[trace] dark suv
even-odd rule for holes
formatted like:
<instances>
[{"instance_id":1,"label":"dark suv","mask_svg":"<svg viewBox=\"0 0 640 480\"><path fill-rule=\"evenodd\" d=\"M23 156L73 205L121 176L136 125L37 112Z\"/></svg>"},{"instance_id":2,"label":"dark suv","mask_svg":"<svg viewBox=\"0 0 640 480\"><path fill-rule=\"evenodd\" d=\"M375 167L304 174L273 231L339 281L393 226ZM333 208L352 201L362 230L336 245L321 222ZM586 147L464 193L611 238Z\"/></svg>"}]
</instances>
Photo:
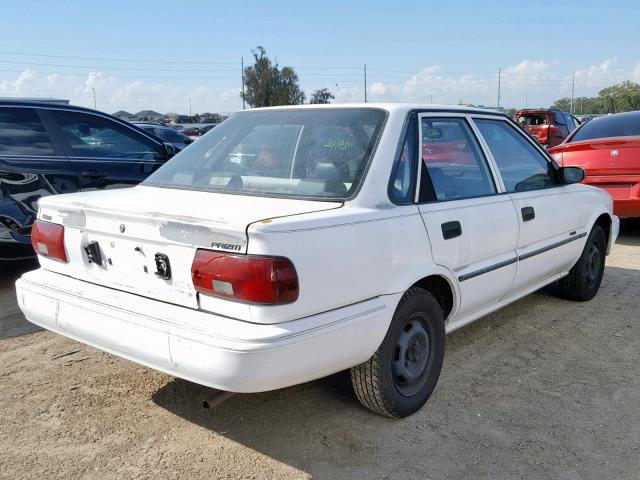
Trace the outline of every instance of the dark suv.
<instances>
[{"instance_id":1,"label":"dark suv","mask_svg":"<svg viewBox=\"0 0 640 480\"><path fill-rule=\"evenodd\" d=\"M0 100L0 260L20 259L34 256L30 240L31 227L37 212L37 201L41 196L91 190L132 186L142 181L175 153L175 148L141 129L107 114L84 108L48 102Z\"/></svg>"},{"instance_id":2,"label":"dark suv","mask_svg":"<svg viewBox=\"0 0 640 480\"><path fill-rule=\"evenodd\" d=\"M516 112L514 119L532 136L544 147L549 148L560 144L580 123L574 116L569 113L548 109L527 109Z\"/></svg>"}]
</instances>

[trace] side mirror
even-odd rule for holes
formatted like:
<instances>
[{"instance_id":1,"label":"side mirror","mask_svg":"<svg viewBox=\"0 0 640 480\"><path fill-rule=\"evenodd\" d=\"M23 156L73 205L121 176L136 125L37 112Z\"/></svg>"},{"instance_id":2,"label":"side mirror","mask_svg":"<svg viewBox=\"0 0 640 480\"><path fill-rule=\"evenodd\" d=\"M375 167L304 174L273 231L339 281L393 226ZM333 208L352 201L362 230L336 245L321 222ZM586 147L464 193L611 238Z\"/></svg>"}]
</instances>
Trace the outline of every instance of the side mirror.
<instances>
[{"instance_id":1,"label":"side mirror","mask_svg":"<svg viewBox=\"0 0 640 480\"><path fill-rule=\"evenodd\" d=\"M563 184L570 184L579 183L583 181L586 177L585 173L583 169L578 167L561 167L560 172L561 180Z\"/></svg>"},{"instance_id":2,"label":"side mirror","mask_svg":"<svg viewBox=\"0 0 640 480\"><path fill-rule=\"evenodd\" d=\"M168 160L174 156L177 152L175 147L170 143L164 141L163 146L165 151L166 159L167 160Z\"/></svg>"}]
</instances>

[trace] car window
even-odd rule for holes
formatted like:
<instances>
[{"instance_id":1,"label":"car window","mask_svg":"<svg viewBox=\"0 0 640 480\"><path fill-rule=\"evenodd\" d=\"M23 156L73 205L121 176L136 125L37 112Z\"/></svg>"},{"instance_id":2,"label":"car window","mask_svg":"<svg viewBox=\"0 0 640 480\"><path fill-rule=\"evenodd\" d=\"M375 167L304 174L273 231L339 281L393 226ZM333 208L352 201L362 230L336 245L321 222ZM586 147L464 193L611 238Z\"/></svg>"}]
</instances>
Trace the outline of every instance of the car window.
<instances>
[{"instance_id":1,"label":"car window","mask_svg":"<svg viewBox=\"0 0 640 480\"><path fill-rule=\"evenodd\" d=\"M569 113L564 113L564 115L568 129L570 132L575 129L575 124L572 117Z\"/></svg>"},{"instance_id":2,"label":"car window","mask_svg":"<svg viewBox=\"0 0 640 480\"><path fill-rule=\"evenodd\" d=\"M581 127L569 141L570 142L613 137L640 136L640 112L630 112L613 115L605 116L594 118L581 126Z\"/></svg>"},{"instance_id":3,"label":"car window","mask_svg":"<svg viewBox=\"0 0 640 480\"><path fill-rule=\"evenodd\" d=\"M554 167L525 137L506 121L482 119L474 119L494 158L505 185L507 192L516 192L540 189L550 187L557 183Z\"/></svg>"},{"instance_id":4,"label":"car window","mask_svg":"<svg viewBox=\"0 0 640 480\"><path fill-rule=\"evenodd\" d=\"M417 155L417 124L415 115L412 115L409 121L406 134L400 151L394 163L389 190L390 199L396 204L413 203L413 186L416 175Z\"/></svg>"},{"instance_id":5,"label":"car window","mask_svg":"<svg viewBox=\"0 0 640 480\"><path fill-rule=\"evenodd\" d=\"M466 120L459 118L445 118L423 117L421 121L421 173L420 202L452 200L487 195L497 192L486 160Z\"/></svg>"},{"instance_id":6,"label":"car window","mask_svg":"<svg viewBox=\"0 0 640 480\"><path fill-rule=\"evenodd\" d=\"M387 115L382 110L370 108L330 108L325 110L309 109L246 111L232 116L178 155L145 181L147 185L262 195L322 198L346 198L354 194L360 184Z\"/></svg>"},{"instance_id":7,"label":"car window","mask_svg":"<svg viewBox=\"0 0 640 480\"><path fill-rule=\"evenodd\" d=\"M79 112L52 110L52 114L57 121L68 144L71 156L82 157L89 157L152 160L158 160L162 158L159 147L156 143L133 130L100 116Z\"/></svg>"},{"instance_id":8,"label":"car window","mask_svg":"<svg viewBox=\"0 0 640 480\"><path fill-rule=\"evenodd\" d=\"M523 126L539 126L548 124L548 118L547 114L542 113L542 114L529 113L525 113L520 115L517 119L518 123Z\"/></svg>"},{"instance_id":9,"label":"car window","mask_svg":"<svg viewBox=\"0 0 640 480\"><path fill-rule=\"evenodd\" d=\"M54 155L55 153L44 127L36 111L30 108L12 108L0 107L0 155Z\"/></svg>"},{"instance_id":10,"label":"car window","mask_svg":"<svg viewBox=\"0 0 640 480\"><path fill-rule=\"evenodd\" d=\"M566 125L566 121L562 112L555 111L553 112L555 119L555 123L558 125Z\"/></svg>"}]
</instances>

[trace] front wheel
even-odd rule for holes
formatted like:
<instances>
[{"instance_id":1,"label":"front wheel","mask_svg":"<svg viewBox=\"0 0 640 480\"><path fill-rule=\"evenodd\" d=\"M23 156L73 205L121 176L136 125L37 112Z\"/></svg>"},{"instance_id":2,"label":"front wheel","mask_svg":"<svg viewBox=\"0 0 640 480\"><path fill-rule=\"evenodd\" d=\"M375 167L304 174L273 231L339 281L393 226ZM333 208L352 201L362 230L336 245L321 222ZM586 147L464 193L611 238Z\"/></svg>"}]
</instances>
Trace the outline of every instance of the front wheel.
<instances>
[{"instance_id":1,"label":"front wheel","mask_svg":"<svg viewBox=\"0 0 640 480\"><path fill-rule=\"evenodd\" d=\"M381 415L396 418L406 417L421 408L431 395L439 378L445 352L445 329L442 309L432 294L423 289L412 287L403 296L395 312L389 329L380 347L368 361L352 368L351 373L352 384L357 397L361 404L370 410Z\"/></svg>"},{"instance_id":2,"label":"front wheel","mask_svg":"<svg viewBox=\"0 0 640 480\"><path fill-rule=\"evenodd\" d=\"M590 233L583 251L578 261L572 268L567 276L560 280L559 285L559 292L562 297L570 300L579 301L587 301L592 299L597 294L604 274L606 251L606 236L604 230L598 225L594 225Z\"/></svg>"}]
</instances>

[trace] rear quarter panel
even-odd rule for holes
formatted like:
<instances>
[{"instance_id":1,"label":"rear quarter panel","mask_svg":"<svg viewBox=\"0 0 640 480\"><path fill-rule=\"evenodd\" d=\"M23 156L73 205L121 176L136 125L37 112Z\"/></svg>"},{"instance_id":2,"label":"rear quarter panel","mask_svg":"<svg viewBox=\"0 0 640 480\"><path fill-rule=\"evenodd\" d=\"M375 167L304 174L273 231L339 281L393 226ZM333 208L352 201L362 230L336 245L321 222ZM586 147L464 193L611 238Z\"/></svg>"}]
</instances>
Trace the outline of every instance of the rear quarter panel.
<instances>
[{"instance_id":1,"label":"rear quarter panel","mask_svg":"<svg viewBox=\"0 0 640 480\"><path fill-rule=\"evenodd\" d=\"M252 321L263 323L274 323L302 317L334 309L382 295L403 292L428 272L434 271L427 234L416 205L378 209L350 207L307 215L269 220L252 224L248 230L250 254L278 255L287 257L292 261L298 274L300 289L298 301L287 305L266 307L252 305L250 309Z\"/></svg>"}]
</instances>

